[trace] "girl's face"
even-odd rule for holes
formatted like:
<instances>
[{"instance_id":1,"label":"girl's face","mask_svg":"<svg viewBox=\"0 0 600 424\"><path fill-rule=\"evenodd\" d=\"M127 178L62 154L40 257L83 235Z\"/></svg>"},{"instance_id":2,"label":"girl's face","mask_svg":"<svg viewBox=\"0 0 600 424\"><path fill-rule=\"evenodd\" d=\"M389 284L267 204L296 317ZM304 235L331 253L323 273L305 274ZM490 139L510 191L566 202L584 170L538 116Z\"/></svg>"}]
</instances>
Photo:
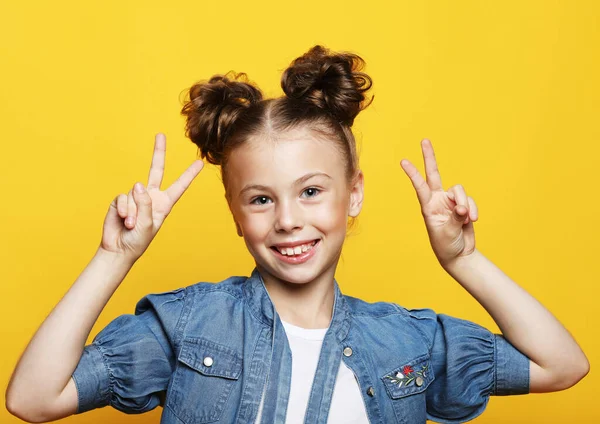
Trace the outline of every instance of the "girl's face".
<instances>
[{"instance_id":1,"label":"girl's face","mask_svg":"<svg viewBox=\"0 0 600 424\"><path fill-rule=\"evenodd\" d=\"M346 234L347 219L358 215L362 207L363 193L363 177L360 171L351 184L347 182L344 161L334 142L315 138L308 131L299 129L280 136L274 141L257 139L244 143L230 154L227 165L227 186L229 203L239 234L243 236L247 247L264 277L299 284L307 283L323 278L332 280Z\"/></svg>"}]
</instances>

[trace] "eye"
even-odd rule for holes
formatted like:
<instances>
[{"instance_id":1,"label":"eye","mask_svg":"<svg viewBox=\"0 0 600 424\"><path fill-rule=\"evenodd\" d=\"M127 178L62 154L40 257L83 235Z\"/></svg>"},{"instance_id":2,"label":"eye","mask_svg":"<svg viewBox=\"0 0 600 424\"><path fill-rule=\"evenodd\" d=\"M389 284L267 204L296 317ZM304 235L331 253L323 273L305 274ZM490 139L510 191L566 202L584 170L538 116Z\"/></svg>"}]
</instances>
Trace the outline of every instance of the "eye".
<instances>
[{"instance_id":1,"label":"eye","mask_svg":"<svg viewBox=\"0 0 600 424\"><path fill-rule=\"evenodd\" d=\"M305 189L302 194L305 196L303 197L311 198L315 197L319 194L321 190L318 189L313 187L308 187L310 188Z\"/></svg>"},{"instance_id":2,"label":"eye","mask_svg":"<svg viewBox=\"0 0 600 424\"><path fill-rule=\"evenodd\" d=\"M251 201L251 204L260 205L264 205L270 202L272 200L266 196L258 196Z\"/></svg>"}]
</instances>

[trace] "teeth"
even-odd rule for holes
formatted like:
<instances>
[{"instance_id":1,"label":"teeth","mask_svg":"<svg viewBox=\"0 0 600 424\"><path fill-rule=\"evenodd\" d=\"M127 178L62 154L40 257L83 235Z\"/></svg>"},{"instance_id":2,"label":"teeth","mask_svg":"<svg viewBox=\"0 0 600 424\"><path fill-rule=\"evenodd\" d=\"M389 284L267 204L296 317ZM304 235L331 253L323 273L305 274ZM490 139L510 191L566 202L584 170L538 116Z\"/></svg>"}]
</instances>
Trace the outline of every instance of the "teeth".
<instances>
[{"instance_id":1,"label":"teeth","mask_svg":"<svg viewBox=\"0 0 600 424\"><path fill-rule=\"evenodd\" d=\"M298 255L302 253L306 252L312 248L316 242L312 242L312 243L296 246L292 248L291 247L277 248L277 249L282 255L291 256Z\"/></svg>"}]
</instances>

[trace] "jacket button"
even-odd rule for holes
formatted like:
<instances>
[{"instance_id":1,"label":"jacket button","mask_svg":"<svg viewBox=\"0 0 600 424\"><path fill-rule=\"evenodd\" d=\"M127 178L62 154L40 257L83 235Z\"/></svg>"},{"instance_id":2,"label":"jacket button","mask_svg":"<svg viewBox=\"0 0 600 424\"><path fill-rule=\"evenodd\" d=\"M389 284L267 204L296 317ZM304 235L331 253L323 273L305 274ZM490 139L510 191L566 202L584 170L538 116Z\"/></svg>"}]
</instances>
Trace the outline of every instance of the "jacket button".
<instances>
[{"instance_id":1,"label":"jacket button","mask_svg":"<svg viewBox=\"0 0 600 424\"><path fill-rule=\"evenodd\" d=\"M343 355L347 357L350 357L353 353L353 351L351 347L345 347L343 350Z\"/></svg>"},{"instance_id":2,"label":"jacket button","mask_svg":"<svg viewBox=\"0 0 600 424\"><path fill-rule=\"evenodd\" d=\"M210 367L212 366L214 361L213 360L210 356L208 356L203 359L203 364L208 367Z\"/></svg>"},{"instance_id":3,"label":"jacket button","mask_svg":"<svg viewBox=\"0 0 600 424\"><path fill-rule=\"evenodd\" d=\"M374 393L374 388L372 386L367 389L367 395L371 397L373 397L375 392Z\"/></svg>"},{"instance_id":4,"label":"jacket button","mask_svg":"<svg viewBox=\"0 0 600 424\"><path fill-rule=\"evenodd\" d=\"M424 382L423 378L419 376L419 377L416 378L415 383L418 387L422 386Z\"/></svg>"}]
</instances>

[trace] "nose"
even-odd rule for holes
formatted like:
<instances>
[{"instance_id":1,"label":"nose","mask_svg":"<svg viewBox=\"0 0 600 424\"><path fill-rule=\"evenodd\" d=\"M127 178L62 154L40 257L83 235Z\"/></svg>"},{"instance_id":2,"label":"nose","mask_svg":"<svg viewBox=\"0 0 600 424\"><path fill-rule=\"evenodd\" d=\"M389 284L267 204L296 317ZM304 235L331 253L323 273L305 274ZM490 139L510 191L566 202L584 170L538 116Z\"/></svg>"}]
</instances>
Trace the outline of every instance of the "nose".
<instances>
[{"instance_id":1,"label":"nose","mask_svg":"<svg viewBox=\"0 0 600 424\"><path fill-rule=\"evenodd\" d=\"M299 205L292 201L282 201L277 204L276 209L275 230L278 232L292 232L303 228L304 222L303 214Z\"/></svg>"}]
</instances>

